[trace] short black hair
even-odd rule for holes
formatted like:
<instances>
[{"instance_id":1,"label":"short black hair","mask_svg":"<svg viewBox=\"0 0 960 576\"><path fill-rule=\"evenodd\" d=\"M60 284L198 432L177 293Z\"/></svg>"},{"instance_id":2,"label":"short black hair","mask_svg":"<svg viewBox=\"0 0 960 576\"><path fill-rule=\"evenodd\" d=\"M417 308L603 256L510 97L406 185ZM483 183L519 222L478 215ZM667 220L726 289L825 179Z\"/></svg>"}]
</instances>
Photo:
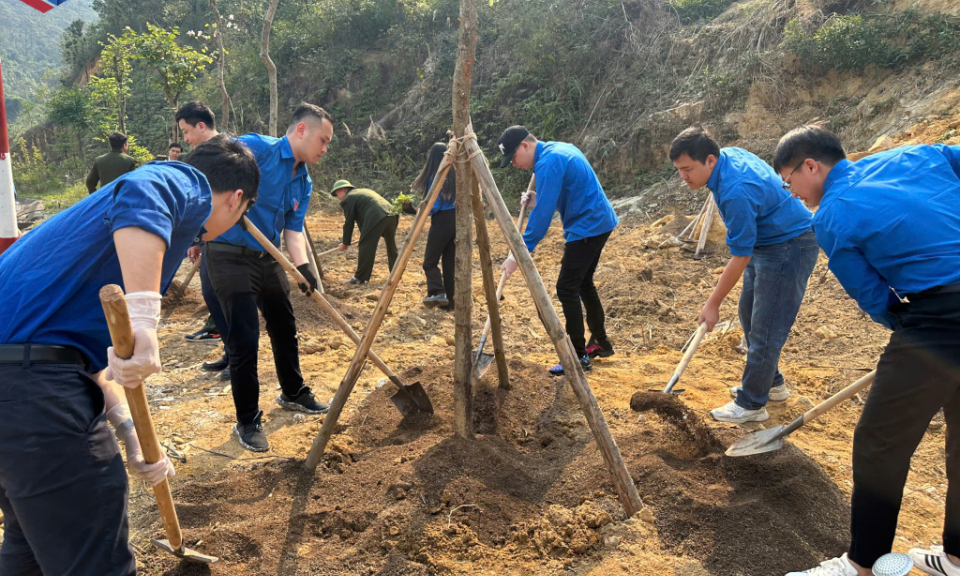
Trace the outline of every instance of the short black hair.
<instances>
[{"instance_id":1,"label":"short black hair","mask_svg":"<svg viewBox=\"0 0 960 576\"><path fill-rule=\"evenodd\" d=\"M260 177L260 172L253 154L242 144L223 135L219 135L199 145L190 153L183 157L181 161L192 166L205 175L214 193L232 192L237 189L243 189L243 200L256 201Z\"/></svg>"},{"instance_id":2,"label":"short black hair","mask_svg":"<svg viewBox=\"0 0 960 576\"><path fill-rule=\"evenodd\" d=\"M671 161L675 161L681 156L685 154L696 162L705 163L707 158L712 155L719 158L720 152L720 148L718 144L707 132L702 126L693 126L682 131L672 142L669 156Z\"/></svg>"},{"instance_id":3,"label":"short black hair","mask_svg":"<svg viewBox=\"0 0 960 576\"><path fill-rule=\"evenodd\" d=\"M110 146L113 151L119 151L128 140L128 136L123 133L119 132L114 132L109 135L108 139Z\"/></svg>"},{"instance_id":4,"label":"short black hair","mask_svg":"<svg viewBox=\"0 0 960 576\"><path fill-rule=\"evenodd\" d=\"M847 157L839 137L820 124L808 124L790 131L781 138L774 153L773 169L778 173L786 166L791 166L810 158L831 167Z\"/></svg>"},{"instance_id":5,"label":"short black hair","mask_svg":"<svg viewBox=\"0 0 960 576\"><path fill-rule=\"evenodd\" d=\"M295 110L287 130L289 130L307 118L314 118L321 121L325 119L333 125L334 121L332 117L324 108L310 103L302 102Z\"/></svg>"},{"instance_id":6,"label":"short black hair","mask_svg":"<svg viewBox=\"0 0 960 576\"><path fill-rule=\"evenodd\" d=\"M178 142L173 142L169 144L168 150L175 148L176 148L182 151L183 149L182 145Z\"/></svg>"},{"instance_id":7,"label":"short black hair","mask_svg":"<svg viewBox=\"0 0 960 576\"><path fill-rule=\"evenodd\" d=\"M175 118L176 123L182 120L194 128L198 123L202 122L209 128L215 130L215 114L211 108L201 101L194 101L183 105L177 112Z\"/></svg>"}]
</instances>

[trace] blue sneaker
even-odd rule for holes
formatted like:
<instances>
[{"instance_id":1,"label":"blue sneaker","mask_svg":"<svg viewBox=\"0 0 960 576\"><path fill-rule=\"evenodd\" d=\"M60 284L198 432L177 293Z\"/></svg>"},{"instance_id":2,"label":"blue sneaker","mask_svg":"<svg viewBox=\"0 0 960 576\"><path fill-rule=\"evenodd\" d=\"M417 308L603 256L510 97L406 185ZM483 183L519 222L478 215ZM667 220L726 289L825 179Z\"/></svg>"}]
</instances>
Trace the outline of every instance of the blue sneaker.
<instances>
[{"instance_id":1,"label":"blue sneaker","mask_svg":"<svg viewBox=\"0 0 960 576\"><path fill-rule=\"evenodd\" d=\"M590 371L592 369L592 365L589 355L585 355L579 359L581 367L584 372ZM564 375L564 370L562 364L558 364L554 366L549 369L549 373L553 376L560 376Z\"/></svg>"}]
</instances>

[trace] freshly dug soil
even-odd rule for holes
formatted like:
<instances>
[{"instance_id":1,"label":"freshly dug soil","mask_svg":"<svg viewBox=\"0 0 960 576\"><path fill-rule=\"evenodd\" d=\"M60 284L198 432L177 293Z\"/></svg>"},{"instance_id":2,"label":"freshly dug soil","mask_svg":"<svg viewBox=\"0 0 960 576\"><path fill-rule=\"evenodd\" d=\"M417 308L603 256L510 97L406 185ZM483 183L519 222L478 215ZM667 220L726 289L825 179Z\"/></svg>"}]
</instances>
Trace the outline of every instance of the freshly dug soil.
<instances>
[{"instance_id":1,"label":"freshly dug soil","mask_svg":"<svg viewBox=\"0 0 960 576\"><path fill-rule=\"evenodd\" d=\"M603 550L606 536L626 524L607 471L577 404L564 382L547 376L542 366L510 361L512 390L502 390L484 381L474 393L476 438L470 441L452 435L452 366L410 369L400 376L406 382L421 381L434 403L435 415L403 420L389 400L395 389L389 383L373 390L333 438L315 476L305 471L300 459L272 458L236 465L211 479L186 484L175 495L188 544L222 559L210 568L212 574L445 574L461 563L492 557L529 561L588 562ZM643 499L653 508L643 513L670 551L698 559L710 574L764 576L819 563L825 554L842 552L846 537L847 507L840 492L812 460L792 448L759 458L723 458L723 442L674 396L647 403L652 412L646 423L612 415L615 434ZM208 568L176 563L176 559L151 554L150 566L162 574L202 574ZM302 439L305 451L316 430L304 425ZM154 536L161 536L159 523L153 521Z\"/></svg>"}]
</instances>

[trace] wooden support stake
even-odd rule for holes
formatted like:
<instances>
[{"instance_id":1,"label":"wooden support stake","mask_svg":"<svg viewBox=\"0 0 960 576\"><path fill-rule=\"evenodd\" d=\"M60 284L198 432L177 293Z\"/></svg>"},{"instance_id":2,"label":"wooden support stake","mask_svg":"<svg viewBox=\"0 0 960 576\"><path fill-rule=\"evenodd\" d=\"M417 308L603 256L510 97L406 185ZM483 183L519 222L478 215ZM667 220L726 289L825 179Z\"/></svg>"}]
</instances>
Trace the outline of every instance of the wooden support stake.
<instances>
[{"instance_id":1,"label":"wooden support stake","mask_svg":"<svg viewBox=\"0 0 960 576\"><path fill-rule=\"evenodd\" d=\"M679 239L683 241L685 236L689 234L688 239L692 240L692 238L696 231L698 222L700 221L704 213L709 202L709 197L701 207L700 211L677 237Z\"/></svg>"},{"instance_id":2,"label":"wooden support stake","mask_svg":"<svg viewBox=\"0 0 960 576\"><path fill-rule=\"evenodd\" d=\"M704 248L711 228L716 206L715 206L712 194L708 198L703 218L703 222L697 247L694 257L699 258L701 252Z\"/></svg>"},{"instance_id":3,"label":"wooden support stake","mask_svg":"<svg viewBox=\"0 0 960 576\"><path fill-rule=\"evenodd\" d=\"M488 321L491 325L495 359L497 364L499 387L503 389L510 389L509 374L502 337L502 321L500 313L498 289L495 285L489 236L484 216L478 179L472 177L472 198L473 212L477 235L477 243L488 313ZM475 377L477 370L471 370Z\"/></svg>"},{"instance_id":4,"label":"wooden support stake","mask_svg":"<svg viewBox=\"0 0 960 576\"><path fill-rule=\"evenodd\" d=\"M315 470L335 429L337 421L356 383L363 365L363 361L370 349L382 323L392 298L396 291L412 252L429 216L429 207L434 204L458 151L458 140L452 139L448 145L448 150L441 163L431 189L422 202L401 254L396 263L384 288L345 375L335 395L318 434L314 440L305 464L308 469Z\"/></svg>"},{"instance_id":5,"label":"wooden support stake","mask_svg":"<svg viewBox=\"0 0 960 576\"><path fill-rule=\"evenodd\" d=\"M567 378L579 402L610 473L621 503L628 517L632 516L643 508L643 504L605 420L601 410L580 365L572 344L563 327L532 258L512 220L491 173L475 140L465 139L465 144L475 174L480 180L480 185L493 212L523 273L544 325L554 344Z\"/></svg>"},{"instance_id":6,"label":"wooden support stake","mask_svg":"<svg viewBox=\"0 0 960 576\"><path fill-rule=\"evenodd\" d=\"M323 273L319 261L317 253L305 220L303 226L303 233L308 248L307 252L311 270L317 279L318 285L318 291L323 295L325 292L323 285Z\"/></svg>"}]
</instances>

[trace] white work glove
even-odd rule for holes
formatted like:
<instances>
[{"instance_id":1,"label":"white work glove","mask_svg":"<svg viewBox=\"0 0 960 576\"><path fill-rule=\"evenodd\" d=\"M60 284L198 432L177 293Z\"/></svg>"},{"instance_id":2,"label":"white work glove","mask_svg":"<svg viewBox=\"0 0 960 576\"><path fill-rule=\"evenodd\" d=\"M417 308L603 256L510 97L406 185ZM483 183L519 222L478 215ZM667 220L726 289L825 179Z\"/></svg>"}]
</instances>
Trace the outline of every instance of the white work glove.
<instances>
[{"instance_id":1,"label":"white work glove","mask_svg":"<svg viewBox=\"0 0 960 576\"><path fill-rule=\"evenodd\" d=\"M509 257L504 261L501 267L502 273L504 275L505 279L509 279L512 274L518 269L518 264L512 253L511 253Z\"/></svg>"},{"instance_id":2,"label":"white work glove","mask_svg":"<svg viewBox=\"0 0 960 576\"><path fill-rule=\"evenodd\" d=\"M527 203L528 209L531 209L536 206L536 202L537 194L535 190L528 190L522 193L521 198L521 204Z\"/></svg>"},{"instance_id":3,"label":"white work glove","mask_svg":"<svg viewBox=\"0 0 960 576\"><path fill-rule=\"evenodd\" d=\"M125 295L134 336L134 352L130 359L121 359L116 355L112 346L108 348L108 367L105 377L127 388L137 388L148 376L161 370L157 329L160 317L161 303L161 295L156 292L136 292Z\"/></svg>"},{"instance_id":4,"label":"white work glove","mask_svg":"<svg viewBox=\"0 0 960 576\"><path fill-rule=\"evenodd\" d=\"M130 475L137 479L147 482L152 486L159 484L166 478L171 478L175 476L175 469L165 453L161 460L152 464L147 464L144 459L138 436L134 427L127 404L118 404L106 413L107 421L115 428L118 439L122 440L125 444L127 456L127 465Z\"/></svg>"}]
</instances>

